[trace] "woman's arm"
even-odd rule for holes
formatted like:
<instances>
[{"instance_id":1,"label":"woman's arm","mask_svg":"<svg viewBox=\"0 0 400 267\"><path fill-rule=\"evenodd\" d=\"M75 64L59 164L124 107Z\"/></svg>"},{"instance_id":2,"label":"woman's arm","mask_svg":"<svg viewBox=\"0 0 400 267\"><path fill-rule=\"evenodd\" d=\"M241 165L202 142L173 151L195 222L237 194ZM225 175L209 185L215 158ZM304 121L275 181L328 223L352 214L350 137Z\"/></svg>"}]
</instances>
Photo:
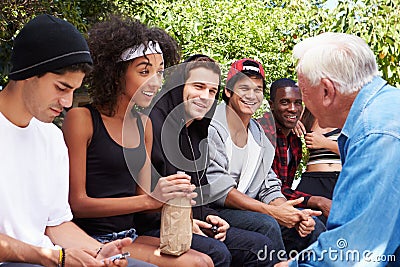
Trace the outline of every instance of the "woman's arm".
<instances>
[{"instance_id":1,"label":"woman's arm","mask_svg":"<svg viewBox=\"0 0 400 267\"><path fill-rule=\"evenodd\" d=\"M161 208L164 203L170 199L176 197L186 197L190 199L196 197L196 193L191 192L195 189L195 186L190 184L190 177L185 174L176 174L165 177L161 177L158 181L153 191L151 189L151 156L153 141L153 131L151 119L145 115L141 115L142 121L145 126L145 135L146 157L145 163L142 169L139 173L137 181L139 185L137 192L140 195L145 195L150 197L153 202L153 210L156 209Z\"/></svg>"},{"instance_id":2,"label":"woman's arm","mask_svg":"<svg viewBox=\"0 0 400 267\"><path fill-rule=\"evenodd\" d=\"M146 160L144 165L140 172L139 171L137 182L139 186L137 189L137 193L140 195L146 194L150 194L151 192L151 155L153 139L153 135L152 124L150 118L142 114L141 118L144 126L144 130L145 138L144 138L146 150Z\"/></svg>"},{"instance_id":3,"label":"woman's arm","mask_svg":"<svg viewBox=\"0 0 400 267\"><path fill-rule=\"evenodd\" d=\"M305 136L305 140L307 148L312 149L319 149L324 148L333 152L339 155L338 143L334 141L329 139L322 134L315 132L310 132L312 133L307 133Z\"/></svg>"}]
</instances>

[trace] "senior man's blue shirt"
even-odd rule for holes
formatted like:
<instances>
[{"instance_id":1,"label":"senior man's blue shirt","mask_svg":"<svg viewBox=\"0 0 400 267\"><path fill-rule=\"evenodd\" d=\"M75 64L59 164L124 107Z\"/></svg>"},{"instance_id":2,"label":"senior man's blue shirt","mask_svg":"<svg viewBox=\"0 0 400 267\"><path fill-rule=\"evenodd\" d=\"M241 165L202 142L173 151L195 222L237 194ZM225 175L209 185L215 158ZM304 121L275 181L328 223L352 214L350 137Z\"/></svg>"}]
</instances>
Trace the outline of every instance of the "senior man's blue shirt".
<instances>
[{"instance_id":1,"label":"senior man's blue shirt","mask_svg":"<svg viewBox=\"0 0 400 267\"><path fill-rule=\"evenodd\" d=\"M387 84L381 77L376 77L360 90L352 106L338 141L339 148L342 164L342 170L334 190L333 201L327 225L327 232L321 234L318 240L300 254L288 266L388 266L400 266L400 254L398 249L400 244L400 101L400 90Z\"/></svg>"}]
</instances>

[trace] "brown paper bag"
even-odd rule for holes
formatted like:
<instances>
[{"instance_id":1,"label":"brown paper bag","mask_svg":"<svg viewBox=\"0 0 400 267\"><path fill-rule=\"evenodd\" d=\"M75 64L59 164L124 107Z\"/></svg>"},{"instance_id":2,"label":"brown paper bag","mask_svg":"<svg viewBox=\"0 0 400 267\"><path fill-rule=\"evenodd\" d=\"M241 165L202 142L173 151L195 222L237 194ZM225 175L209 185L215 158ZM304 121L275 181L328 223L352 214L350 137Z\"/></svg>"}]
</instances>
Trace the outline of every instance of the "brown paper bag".
<instances>
[{"instance_id":1,"label":"brown paper bag","mask_svg":"<svg viewBox=\"0 0 400 267\"><path fill-rule=\"evenodd\" d=\"M182 197L184 198L175 198L170 200L163 206L161 216L160 241L160 246L161 252L166 254L178 256L184 253L190 249L192 238L192 211L189 199Z\"/></svg>"}]
</instances>

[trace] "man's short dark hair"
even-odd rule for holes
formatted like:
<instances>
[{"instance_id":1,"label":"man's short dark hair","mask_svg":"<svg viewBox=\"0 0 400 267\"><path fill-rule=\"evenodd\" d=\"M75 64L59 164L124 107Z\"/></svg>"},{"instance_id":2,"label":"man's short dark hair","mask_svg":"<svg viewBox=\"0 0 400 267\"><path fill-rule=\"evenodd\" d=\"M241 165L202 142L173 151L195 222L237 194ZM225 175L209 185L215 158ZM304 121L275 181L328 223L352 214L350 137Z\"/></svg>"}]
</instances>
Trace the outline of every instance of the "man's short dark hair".
<instances>
[{"instance_id":1,"label":"man's short dark hair","mask_svg":"<svg viewBox=\"0 0 400 267\"><path fill-rule=\"evenodd\" d=\"M58 75L62 75L68 72L82 72L86 75L88 75L91 71L93 69L92 65L91 65L87 63L77 63L79 64L74 64L69 66L58 69L57 70L49 71L51 73L57 74ZM37 75L39 78L45 75L45 74L49 72L46 72L38 75Z\"/></svg>"},{"instance_id":2,"label":"man's short dark hair","mask_svg":"<svg viewBox=\"0 0 400 267\"><path fill-rule=\"evenodd\" d=\"M271 84L270 93L270 100L273 101L275 100L277 90L280 88L292 87L297 88L298 86L294 80L287 78L282 78L275 81Z\"/></svg>"},{"instance_id":3,"label":"man's short dark hair","mask_svg":"<svg viewBox=\"0 0 400 267\"><path fill-rule=\"evenodd\" d=\"M210 57L198 54L196 54L185 60L184 65L184 83L187 83L186 82L189 77L190 71L194 69L202 67L208 69L212 71L220 77L221 75L221 71L219 66L214 59L210 58Z\"/></svg>"},{"instance_id":4,"label":"man's short dark hair","mask_svg":"<svg viewBox=\"0 0 400 267\"><path fill-rule=\"evenodd\" d=\"M243 72L239 72L245 75L236 75L229 79L226 85L226 89L232 92L235 84L237 82L245 77L256 77L257 79L261 79L263 82L263 94L265 97L266 89L266 84L264 78L259 74L254 74L254 72L241 71ZM222 93L222 98L225 102L227 105L229 102L229 97L226 95L225 90Z\"/></svg>"}]
</instances>

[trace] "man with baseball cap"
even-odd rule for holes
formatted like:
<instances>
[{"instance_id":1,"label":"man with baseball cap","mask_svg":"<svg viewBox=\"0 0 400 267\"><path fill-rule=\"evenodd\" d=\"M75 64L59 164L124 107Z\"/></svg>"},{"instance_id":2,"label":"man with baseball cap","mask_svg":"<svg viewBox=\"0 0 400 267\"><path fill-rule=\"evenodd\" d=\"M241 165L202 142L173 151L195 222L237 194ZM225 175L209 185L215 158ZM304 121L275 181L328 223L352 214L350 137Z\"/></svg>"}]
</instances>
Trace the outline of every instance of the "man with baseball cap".
<instances>
[{"instance_id":1,"label":"man with baseball cap","mask_svg":"<svg viewBox=\"0 0 400 267\"><path fill-rule=\"evenodd\" d=\"M101 244L87 235L71 222L72 215L68 202L69 177L68 172L68 155L61 131L51 121L62 112L63 108L71 106L74 90L80 87L85 74L90 70L92 61L86 41L77 29L70 23L49 15L40 15L28 22L15 38L11 59L12 67L9 77L10 81L0 93L0 204L0 265L7 266L24 265L20 263L3 263L7 262L23 262L48 266L76 266L89 265L94 266L127 265L127 260L118 260L111 262L107 257L121 253L123 247L131 243L130 238L115 241L101 247Z\"/></svg>"},{"instance_id":2,"label":"man with baseball cap","mask_svg":"<svg viewBox=\"0 0 400 267\"><path fill-rule=\"evenodd\" d=\"M262 233L275 241L275 247L269 248L280 252L280 259L285 258L285 250L284 243L288 252L292 249L300 250L315 240L324 229L323 224L317 226L312 216L322 214L318 211L306 210L302 211L292 207L303 200L295 200L287 201L281 192L281 183L271 168L275 151L272 142L266 136L262 128L252 117L262 103L266 87L264 69L258 61L246 58L237 61L232 64L227 76L226 88L223 93L224 102L218 105L209 129L210 164L207 170L207 176L211 185L211 197L216 200L213 205L219 207L221 216L233 226L244 229Z\"/></svg>"}]
</instances>

